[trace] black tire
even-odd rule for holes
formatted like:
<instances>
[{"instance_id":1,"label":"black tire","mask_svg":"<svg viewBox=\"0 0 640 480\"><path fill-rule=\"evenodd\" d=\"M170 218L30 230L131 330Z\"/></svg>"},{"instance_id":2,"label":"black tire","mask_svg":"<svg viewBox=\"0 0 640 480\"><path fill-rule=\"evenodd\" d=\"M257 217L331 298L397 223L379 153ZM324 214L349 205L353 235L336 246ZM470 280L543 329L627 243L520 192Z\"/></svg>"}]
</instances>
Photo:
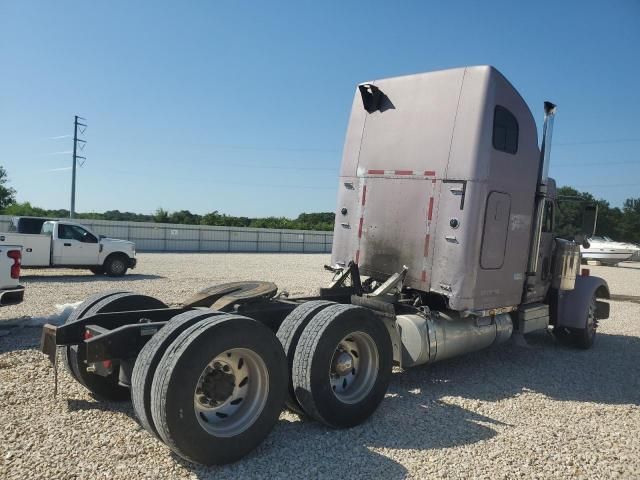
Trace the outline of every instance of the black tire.
<instances>
[{"instance_id":1,"label":"black tire","mask_svg":"<svg viewBox=\"0 0 640 480\"><path fill-rule=\"evenodd\" d=\"M128 258L123 254L111 254L105 261L103 266L106 274L111 277L115 277L124 276L128 268Z\"/></svg>"},{"instance_id":2,"label":"black tire","mask_svg":"<svg viewBox=\"0 0 640 480\"><path fill-rule=\"evenodd\" d=\"M312 318L319 312L328 306L335 305L335 302L323 300L312 301L306 302L297 307L284 319L277 332L277 337L280 341L283 347L287 361L289 374L288 389L288 395L285 404L288 409L298 414L304 414L304 411L298 402L295 395L291 378L294 354L300 337L304 329Z\"/></svg>"},{"instance_id":3,"label":"black tire","mask_svg":"<svg viewBox=\"0 0 640 480\"><path fill-rule=\"evenodd\" d=\"M281 412L286 394L287 376L286 360L281 345L271 330L255 320L236 315L227 314L198 322L181 333L175 341L168 347L156 369L152 385L151 406L153 421L160 437L175 453L189 461L208 465L234 462L255 448L271 431ZM211 419L196 414L196 395L202 392L199 381L209 368L216 368L217 359L238 351L259 361L261 374L244 377L242 381L232 380L233 395L243 384L257 394L247 393L241 403L232 403L241 407L256 408L255 413L238 415L233 414ZM247 418L248 422L232 432L228 427L226 436L210 430L216 428L216 422L240 422ZM249 365L253 360L238 362L238 368ZM228 398L220 405L228 405Z\"/></svg>"},{"instance_id":4,"label":"black tire","mask_svg":"<svg viewBox=\"0 0 640 480\"><path fill-rule=\"evenodd\" d=\"M598 324L596 314L596 297L594 294L590 301L587 311L587 315L585 319L585 328L578 329L572 328L554 327L554 333L557 339L563 344L585 350L591 348L594 343Z\"/></svg>"},{"instance_id":5,"label":"black tire","mask_svg":"<svg viewBox=\"0 0 640 480\"><path fill-rule=\"evenodd\" d=\"M77 381L90 391L96 398L113 401L127 400L130 396L129 388L122 386L118 383L119 371L119 364L116 360L112 362L112 373L106 377L87 371L86 366L86 351L77 345L73 345L68 348L68 362ZM84 317L100 313L150 309L168 307L163 302L153 297L134 293L118 293L107 297L93 305L83 316Z\"/></svg>"},{"instance_id":6,"label":"black tire","mask_svg":"<svg viewBox=\"0 0 640 480\"><path fill-rule=\"evenodd\" d=\"M93 274L98 275L102 275L106 272L105 271L103 267L94 267L89 269Z\"/></svg>"},{"instance_id":7,"label":"black tire","mask_svg":"<svg viewBox=\"0 0 640 480\"><path fill-rule=\"evenodd\" d=\"M598 325L596 314L597 309L596 298L595 293L590 300L587 311L587 317L585 320L585 328L581 329L575 329L570 332L576 347L582 349L590 349L593 345L595 340L597 327Z\"/></svg>"},{"instance_id":8,"label":"black tire","mask_svg":"<svg viewBox=\"0 0 640 480\"><path fill-rule=\"evenodd\" d=\"M351 305L335 305L326 308L312 318L300 337L294 356L292 379L294 389L297 400L308 415L329 426L336 428L352 427L365 421L376 409L384 397L391 378L393 359L392 343L385 325L369 309ZM340 387L346 389L341 392L334 388L329 379L347 377L333 376L335 355L338 347L344 341L353 342L361 336L370 352L373 347L378 361L371 360L360 369L360 364L357 369L354 356L361 362L365 361L364 347L357 356L351 349L349 355L353 360L353 368L349 367L347 375L353 375L351 384L341 383ZM347 400L347 396L357 394L354 398ZM375 357L372 352L367 354L371 358ZM361 380L356 376L361 374Z\"/></svg>"},{"instance_id":9,"label":"black tire","mask_svg":"<svg viewBox=\"0 0 640 480\"><path fill-rule=\"evenodd\" d=\"M74 322L83 318L88 311L96 304L111 296L124 293L130 293L130 292L114 290L112 291L103 292L91 295L88 297L79 305L74 309L64 323L69 324ZM67 346L63 350L62 358L67 370L74 379L78 380L76 377L70 362L70 352L71 346Z\"/></svg>"},{"instance_id":10,"label":"black tire","mask_svg":"<svg viewBox=\"0 0 640 480\"><path fill-rule=\"evenodd\" d=\"M151 388L156 369L165 351L182 332L196 323L210 317L224 314L213 310L203 309L185 312L175 316L147 342L138 355L133 369L131 383L131 397L135 413L141 425L151 434L160 439L154 424L151 411Z\"/></svg>"}]
</instances>

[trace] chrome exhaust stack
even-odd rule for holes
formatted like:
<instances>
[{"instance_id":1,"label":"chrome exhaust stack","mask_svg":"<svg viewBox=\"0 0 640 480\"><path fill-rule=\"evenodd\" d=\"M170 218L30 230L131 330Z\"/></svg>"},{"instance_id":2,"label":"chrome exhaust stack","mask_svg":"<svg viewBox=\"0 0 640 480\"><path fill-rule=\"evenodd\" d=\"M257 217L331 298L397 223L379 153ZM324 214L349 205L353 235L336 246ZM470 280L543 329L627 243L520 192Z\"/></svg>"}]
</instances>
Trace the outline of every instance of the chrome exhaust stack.
<instances>
[{"instance_id":1,"label":"chrome exhaust stack","mask_svg":"<svg viewBox=\"0 0 640 480\"><path fill-rule=\"evenodd\" d=\"M542 138L538 175L538 181L536 195L535 219L532 231L533 232L527 271L528 275L533 275L537 272L544 208L544 204L550 159L550 152L552 139L553 127L557 106L551 102L545 101L544 106L545 117L544 118Z\"/></svg>"},{"instance_id":2,"label":"chrome exhaust stack","mask_svg":"<svg viewBox=\"0 0 640 480\"><path fill-rule=\"evenodd\" d=\"M554 120L556 112L557 106L551 102L545 101L544 106L545 117L544 118L540 159L540 163L538 175L538 184L547 184L552 139Z\"/></svg>"}]
</instances>

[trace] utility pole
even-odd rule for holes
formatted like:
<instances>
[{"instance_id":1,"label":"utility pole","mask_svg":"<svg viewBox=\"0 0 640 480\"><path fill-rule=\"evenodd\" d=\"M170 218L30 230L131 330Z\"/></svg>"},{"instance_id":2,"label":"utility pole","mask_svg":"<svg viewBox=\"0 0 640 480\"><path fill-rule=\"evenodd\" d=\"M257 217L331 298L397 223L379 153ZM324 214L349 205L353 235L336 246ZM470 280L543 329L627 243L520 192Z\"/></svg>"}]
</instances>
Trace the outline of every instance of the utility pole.
<instances>
[{"instance_id":1,"label":"utility pole","mask_svg":"<svg viewBox=\"0 0 640 480\"><path fill-rule=\"evenodd\" d=\"M72 166L71 204L70 207L70 218L75 218L75 197L76 175L76 168L78 159L86 160L86 157L77 155L78 143L81 143L80 150L83 150L86 143L86 141L78 138L78 131L80 126L80 133L83 134L87 126L85 123L81 123L80 121L87 121L83 118L76 115L74 119L73 153Z\"/></svg>"}]
</instances>

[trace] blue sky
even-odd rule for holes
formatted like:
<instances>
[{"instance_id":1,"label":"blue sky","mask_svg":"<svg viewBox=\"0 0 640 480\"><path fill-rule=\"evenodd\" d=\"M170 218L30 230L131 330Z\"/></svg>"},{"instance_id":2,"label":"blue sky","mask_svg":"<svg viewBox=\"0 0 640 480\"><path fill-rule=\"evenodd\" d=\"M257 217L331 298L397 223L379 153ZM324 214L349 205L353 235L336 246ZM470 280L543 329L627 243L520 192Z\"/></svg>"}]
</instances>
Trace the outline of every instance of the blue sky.
<instances>
[{"instance_id":1,"label":"blue sky","mask_svg":"<svg viewBox=\"0 0 640 480\"><path fill-rule=\"evenodd\" d=\"M372 79L466 65L492 64L502 71L523 95L540 124L544 99L559 104L554 133L551 173L562 184L570 184L620 205L625 198L640 195L640 3L636 0L553 2L478 1L468 2L387 1L245 2L241 1L141 2L21 1L0 2L0 162L7 170L20 199L45 208L69 208L70 170L70 153L71 138L51 138L71 134L74 113L88 118L86 163L78 172L77 211L98 211L116 209L149 213L160 207L202 213L213 210L245 216L296 215L305 211L334 211L341 150L355 84Z\"/></svg>"}]
</instances>

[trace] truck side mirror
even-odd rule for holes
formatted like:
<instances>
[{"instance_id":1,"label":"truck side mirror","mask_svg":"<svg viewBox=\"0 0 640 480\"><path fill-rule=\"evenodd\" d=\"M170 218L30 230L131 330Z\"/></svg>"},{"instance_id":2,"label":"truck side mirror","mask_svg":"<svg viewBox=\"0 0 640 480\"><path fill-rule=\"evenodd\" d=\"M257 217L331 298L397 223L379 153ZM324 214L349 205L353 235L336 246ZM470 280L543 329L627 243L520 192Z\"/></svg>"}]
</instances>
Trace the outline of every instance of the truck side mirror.
<instances>
[{"instance_id":1,"label":"truck side mirror","mask_svg":"<svg viewBox=\"0 0 640 480\"><path fill-rule=\"evenodd\" d=\"M588 237L593 236L595 233L597 218L598 208L597 204L591 204L583 206L582 217L582 227L580 233Z\"/></svg>"}]
</instances>

